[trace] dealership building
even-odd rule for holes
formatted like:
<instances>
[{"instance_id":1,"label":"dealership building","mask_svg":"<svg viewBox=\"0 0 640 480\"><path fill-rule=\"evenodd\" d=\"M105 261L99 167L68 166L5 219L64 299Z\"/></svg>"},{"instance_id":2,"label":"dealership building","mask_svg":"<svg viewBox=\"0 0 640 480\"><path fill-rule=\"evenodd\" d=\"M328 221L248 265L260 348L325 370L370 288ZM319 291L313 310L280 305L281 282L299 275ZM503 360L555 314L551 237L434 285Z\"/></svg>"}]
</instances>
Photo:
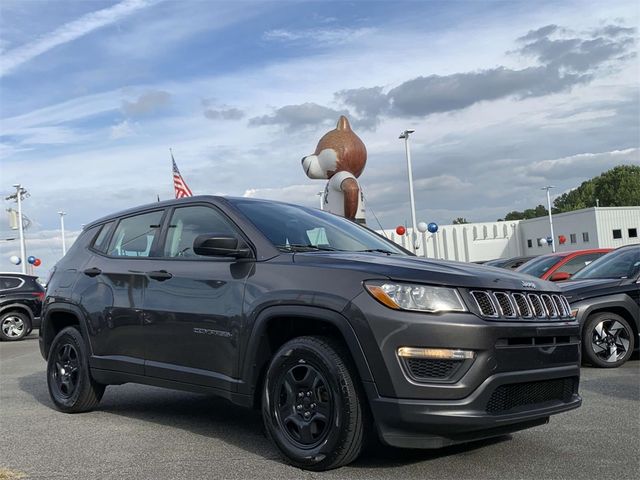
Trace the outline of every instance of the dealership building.
<instances>
[{"instance_id":1,"label":"dealership building","mask_svg":"<svg viewBox=\"0 0 640 480\"><path fill-rule=\"evenodd\" d=\"M550 236L549 218L547 216L526 220L489 222L439 226L437 233L419 233L417 254L425 257L464 261L481 261L499 258L540 255L552 251L551 245L545 240ZM556 251L567 251L590 248L615 248L629 244L640 243L640 205L631 207L595 207L553 215ZM384 235L411 251L410 238L411 229L404 235L399 235L393 230L385 230Z\"/></svg>"}]
</instances>

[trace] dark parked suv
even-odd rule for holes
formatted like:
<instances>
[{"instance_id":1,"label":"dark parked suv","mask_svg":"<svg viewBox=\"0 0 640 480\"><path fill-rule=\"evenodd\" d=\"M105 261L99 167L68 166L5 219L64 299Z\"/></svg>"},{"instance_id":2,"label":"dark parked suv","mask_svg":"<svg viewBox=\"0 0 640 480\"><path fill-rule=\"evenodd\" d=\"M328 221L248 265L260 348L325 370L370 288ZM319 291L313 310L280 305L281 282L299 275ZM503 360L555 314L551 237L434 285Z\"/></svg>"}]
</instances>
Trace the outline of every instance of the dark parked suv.
<instances>
[{"instance_id":1,"label":"dark parked suv","mask_svg":"<svg viewBox=\"0 0 640 480\"><path fill-rule=\"evenodd\" d=\"M38 282L36 276L16 273L0 273L0 340L13 341L21 340L31 332L33 328L39 328L40 324L42 303L45 296L45 290Z\"/></svg>"},{"instance_id":2,"label":"dark parked suv","mask_svg":"<svg viewBox=\"0 0 640 480\"><path fill-rule=\"evenodd\" d=\"M65 412L82 412L97 406L106 386L133 382L219 395L237 404L261 409L268 436L293 465L323 471L352 462L372 435L390 446L432 448L504 434L547 423L550 415L579 407L579 331L565 298L554 284L501 269L418 258L366 228L332 214L292 205L254 199L201 196L149 205L113 215L88 225L65 257L57 265L48 286L40 338L41 355L48 360L47 376L50 395L56 407Z\"/></svg>"}]
</instances>

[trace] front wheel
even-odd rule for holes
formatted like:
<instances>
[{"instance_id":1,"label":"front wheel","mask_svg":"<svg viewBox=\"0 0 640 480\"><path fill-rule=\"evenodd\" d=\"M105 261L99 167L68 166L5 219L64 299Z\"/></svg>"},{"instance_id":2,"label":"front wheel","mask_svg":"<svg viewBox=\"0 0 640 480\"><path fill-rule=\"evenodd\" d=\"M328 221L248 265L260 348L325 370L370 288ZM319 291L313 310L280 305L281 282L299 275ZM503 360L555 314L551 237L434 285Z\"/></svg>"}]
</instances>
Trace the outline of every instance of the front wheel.
<instances>
[{"instance_id":1,"label":"front wheel","mask_svg":"<svg viewBox=\"0 0 640 480\"><path fill-rule=\"evenodd\" d=\"M57 409L67 413L76 413L90 410L97 406L101 399L105 389L105 385L99 384L92 379L90 375L87 352L83 338L78 330L73 327L67 327L57 334L53 341L49 352L47 366L47 380L50 397Z\"/></svg>"},{"instance_id":2,"label":"front wheel","mask_svg":"<svg viewBox=\"0 0 640 480\"><path fill-rule=\"evenodd\" d=\"M319 471L340 467L354 461L360 453L364 443L366 410L364 396L348 353L340 343L331 338L310 336L296 338L284 344L274 356L267 371L262 398L262 412L267 434L290 463L300 468Z\"/></svg>"},{"instance_id":3,"label":"front wheel","mask_svg":"<svg viewBox=\"0 0 640 480\"><path fill-rule=\"evenodd\" d=\"M619 315L608 312L602 312L589 317L583 328L583 350L586 360L594 366L605 368L615 368L625 363L633 353L634 347L634 333L628 321Z\"/></svg>"}]
</instances>

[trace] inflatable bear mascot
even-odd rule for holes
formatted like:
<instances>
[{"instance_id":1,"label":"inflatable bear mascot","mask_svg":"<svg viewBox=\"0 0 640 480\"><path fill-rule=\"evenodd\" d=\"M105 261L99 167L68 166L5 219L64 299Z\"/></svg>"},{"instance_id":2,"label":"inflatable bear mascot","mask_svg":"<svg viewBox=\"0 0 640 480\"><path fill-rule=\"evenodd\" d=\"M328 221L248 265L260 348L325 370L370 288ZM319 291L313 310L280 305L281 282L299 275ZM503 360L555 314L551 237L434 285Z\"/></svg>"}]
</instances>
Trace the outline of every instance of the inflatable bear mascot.
<instances>
[{"instance_id":1,"label":"inflatable bear mascot","mask_svg":"<svg viewBox=\"0 0 640 480\"><path fill-rule=\"evenodd\" d=\"M361 140L351 129L349 122L345 116L341 116L335 129L325 134L319 141L314 154L302 158L302 166L307 176L312 179L328 179L323 196L323 209L363 224L365 223L364 195L357 179L363 171L366 163L367 152L364 144Z\"/></svg>"}]
</instances>

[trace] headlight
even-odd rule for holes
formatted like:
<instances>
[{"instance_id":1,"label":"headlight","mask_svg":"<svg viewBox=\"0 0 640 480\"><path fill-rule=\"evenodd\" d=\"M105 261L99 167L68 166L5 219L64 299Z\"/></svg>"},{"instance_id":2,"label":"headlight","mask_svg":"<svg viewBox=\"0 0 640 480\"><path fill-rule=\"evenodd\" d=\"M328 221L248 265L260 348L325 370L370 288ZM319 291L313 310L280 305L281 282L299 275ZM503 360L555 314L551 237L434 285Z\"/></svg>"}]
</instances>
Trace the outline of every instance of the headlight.
<instances>
[{"instance_id":1,"label":"headlight","mask_svg":"<svg viewBox=\"0 0 640 480\"><path fill-rule=\"evenodd\" d=\"M428 312L432 313L446 311L467 311L456 290L452 288L392 282L365 282L365 288L376 300L390 308L404 310Z\"/></svg>"}]
</instances>

